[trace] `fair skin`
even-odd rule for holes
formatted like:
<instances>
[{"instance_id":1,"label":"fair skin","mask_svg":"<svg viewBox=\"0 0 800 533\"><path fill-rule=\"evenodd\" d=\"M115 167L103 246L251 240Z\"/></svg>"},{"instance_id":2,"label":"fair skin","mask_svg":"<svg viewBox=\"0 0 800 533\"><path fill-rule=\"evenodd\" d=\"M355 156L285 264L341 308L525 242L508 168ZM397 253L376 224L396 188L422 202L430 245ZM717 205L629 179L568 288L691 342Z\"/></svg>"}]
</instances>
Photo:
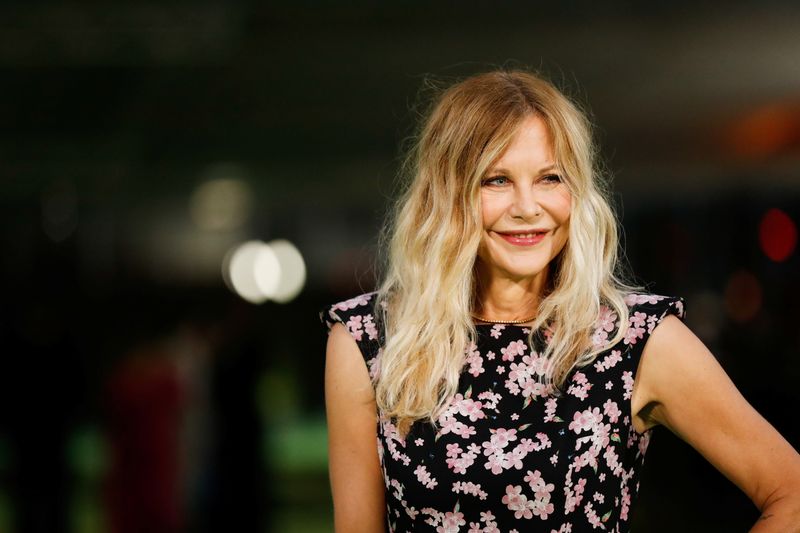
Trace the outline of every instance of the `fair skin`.
<instances>
[{"instance_id":1,"label":"fair skin","mask_svg":"<svg viewBox=\"0 0 800 533\"><path fill-rule=\"evenodd\" d=\"M328 335L325 374L325 395L328 436L329 472L334 508L334 526L337 533L361 532L376 533L384 531L385 513L384 484L377 452L377 411L373 389L363 357L354 340L342 324L336 323Z\"/></svg>"},{"instance_id":2,"label":"fair skin","mask_svg":"<svg viewBox=\"0 0 800 533\"><path fill-rule=\"evenodd\" d=\"M743 398L710 351L677 317L667 316L659 323L646 342L635 378L631 404L634 428L640 433L661 424L693 447L747 495L762 513L750 533L800 532L800 454ZM545 124L533 115L523 122L511 144L481 185L483 233L477 261L481 291L477 313L486 318L509 320L533 316L546 283L550 263L565 246L568 234L571 196L564 181L548 177L560 173L551 169L554 159ZM356 344L342 324L335 324L328 338L325 381L329 436L329 461L337 532L384 532L385 513L384 488L376 447L376 405L366 365ZM538 240L509 236L509 232L547 229L547 234Z\"/></svg>"},{"instance_id":3,"label":"fair skin","mask_svg":"<svg viewBox=\"0 0 800 533\"><path fill-rule=\"evenodd\" d=\"M482 241L478 249L477 274L481 290L477 314L482 317L498 320L514 320L528 318L535 315L541 295L547 282L548 265L564 247L568 237L571 194L555 164L546 124L537 116L533 115L523 122L507 149L482 181L481 188L481 203L483 227ZM535 230L548 230L541 241L534 244L523 236Z\"/></svg>"}]
</instances>

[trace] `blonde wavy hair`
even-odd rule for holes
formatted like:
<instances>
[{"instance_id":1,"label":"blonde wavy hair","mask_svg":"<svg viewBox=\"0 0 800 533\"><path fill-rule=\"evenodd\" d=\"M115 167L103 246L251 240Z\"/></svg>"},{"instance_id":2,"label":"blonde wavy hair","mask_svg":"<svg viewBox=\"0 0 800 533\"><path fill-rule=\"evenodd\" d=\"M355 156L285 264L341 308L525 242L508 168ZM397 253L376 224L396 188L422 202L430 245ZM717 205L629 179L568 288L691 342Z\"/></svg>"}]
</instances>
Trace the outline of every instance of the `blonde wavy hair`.
<instances>
[{"instance_id":1,"label":"blonde wavy hair","mask_svg":"<svg viewBox=\"0 0 800 533\"><path fill-rule=\"evenodd\" d=\"M384 229L383 238L387 252L385 269L376 298L377 319L382 321L386 335L374 375L377 404L383 416L395 421L402 434L417 420L435 421L456 393L468 346L478 339L472 316L477 296L475 266L482 230L479 184L510 143L521 122L532 114L538 115L548 127L556 160L572 196L568 241L550 265L549 282L527 341L530 347L539 328L547 328L550 339L543 354L550 362L542 379L552 392L559 395L571 370L591 363L597 355L623 338L629 320L624 296L641 288L626 284L618 256L617 219L608 199L609 190L596 161L596 150L586 115L558 89L538 75L519 69L493 71L471 76L441 91L423 118L406 157L401 175L406 178L406 185ZM608 341L599 346L592 341L602 304L615 311L622 325Z\"/></svg>"}]
</instances>

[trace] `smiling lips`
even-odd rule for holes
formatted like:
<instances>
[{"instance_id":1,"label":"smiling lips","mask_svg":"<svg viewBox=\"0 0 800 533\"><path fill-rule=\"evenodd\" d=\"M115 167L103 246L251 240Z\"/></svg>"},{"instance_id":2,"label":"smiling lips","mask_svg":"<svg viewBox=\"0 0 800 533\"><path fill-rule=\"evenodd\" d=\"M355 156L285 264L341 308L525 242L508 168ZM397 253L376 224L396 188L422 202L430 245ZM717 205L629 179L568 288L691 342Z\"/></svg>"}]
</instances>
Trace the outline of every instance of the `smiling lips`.
<instances>
[{"instance_id":1,"label":"smiling lips","mask_svg":"<svg viewBox=\"0 0 800 533\"><path fill-rule=\"evenodd\" d=\"M549 231L550 230L541 230L537 231L533 231L525 233L518 232L506 233L497 232L498 235L511 244L519 246L531 246L537 244L542 241Z\"/></svg>"}]
</instances>

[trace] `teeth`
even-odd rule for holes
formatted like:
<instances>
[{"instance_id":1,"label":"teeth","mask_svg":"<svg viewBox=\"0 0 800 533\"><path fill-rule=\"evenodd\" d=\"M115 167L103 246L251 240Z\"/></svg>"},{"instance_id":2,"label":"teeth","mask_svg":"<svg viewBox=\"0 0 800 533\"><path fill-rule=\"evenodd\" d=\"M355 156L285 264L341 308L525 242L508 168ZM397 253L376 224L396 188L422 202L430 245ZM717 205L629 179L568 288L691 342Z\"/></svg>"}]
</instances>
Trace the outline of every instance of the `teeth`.
<instances>
[{"instance_id":1,"label":"teeth","mask_svg":"<svg viewBox=\"0 0 800 533\"><path fill-rule=\"evenodd\" d=\"M538 232L540 233L519 234L514 234L512 235L518 238L532 238L537 235L541 234L543 232Z\"/></svg>"}]
</instances>

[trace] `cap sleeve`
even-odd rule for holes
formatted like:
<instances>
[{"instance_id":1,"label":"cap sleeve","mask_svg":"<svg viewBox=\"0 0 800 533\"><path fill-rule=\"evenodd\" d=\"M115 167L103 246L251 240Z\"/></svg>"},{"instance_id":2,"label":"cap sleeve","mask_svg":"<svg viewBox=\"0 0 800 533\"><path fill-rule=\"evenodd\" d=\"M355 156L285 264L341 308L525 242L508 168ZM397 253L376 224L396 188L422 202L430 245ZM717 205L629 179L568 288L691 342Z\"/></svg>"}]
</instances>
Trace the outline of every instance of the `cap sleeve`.
<instances>
[{"instance_id":1,"label":"cap sleeve","mask_svg":"<svg viewBox=\"0 0 800 533\"><path fill-rule=\"evenodd\" d=\"M640 352L657 325L668 315L674 315L685 322L685 301L683 297L651 294L631 294L626 299L626 303L630 306L629 321L629 327L623 342L630 347Z\"/></svg>"},{"instance_id":2,"label":"cap sleeve","mask_svg":"<svg viewBox=\"0 0 800 533\"><path fill-rule=\"evenodd\" d=\"M365 360L370 368L380 348L381 336L378 327L374 305L376 292L362 294L331 305L324 306L319 312L319 317L328 334L337 322L343 324L348 332L356 342Z\"/></svg>"}]
</instances>

